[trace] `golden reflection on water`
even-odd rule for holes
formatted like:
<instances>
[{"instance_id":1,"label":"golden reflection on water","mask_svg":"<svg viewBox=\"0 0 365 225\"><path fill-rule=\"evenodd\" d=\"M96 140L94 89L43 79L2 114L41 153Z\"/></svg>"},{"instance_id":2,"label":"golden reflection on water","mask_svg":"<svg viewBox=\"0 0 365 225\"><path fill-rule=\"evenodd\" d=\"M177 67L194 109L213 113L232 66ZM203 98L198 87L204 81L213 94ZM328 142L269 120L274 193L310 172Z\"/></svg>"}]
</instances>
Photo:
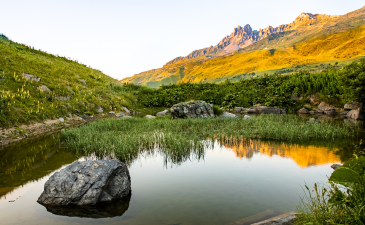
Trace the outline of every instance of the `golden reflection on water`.
<instances>
[{"instance_id":1,"label":"golden reflection on water","mask_svg":"<svg viewBox=\"0 0 365 225\"><path fill-rule=\"evenodd\" d=\"M232 150L236 155L239 159L246 158L251 159L255 153L260 153L261 155L265 155L269 157L278 156L292 159L299 167L304 168L315 165L321 165L333 163L341 163L340 157L334 154L334 150L335 151L339 149L331 149L331 150L326 147L322 147L310 145L306 146L298 144L271 142L256 140L243 140L237 143L228 142L222 143L224 146Z\"/></svg>"}]
</instances>

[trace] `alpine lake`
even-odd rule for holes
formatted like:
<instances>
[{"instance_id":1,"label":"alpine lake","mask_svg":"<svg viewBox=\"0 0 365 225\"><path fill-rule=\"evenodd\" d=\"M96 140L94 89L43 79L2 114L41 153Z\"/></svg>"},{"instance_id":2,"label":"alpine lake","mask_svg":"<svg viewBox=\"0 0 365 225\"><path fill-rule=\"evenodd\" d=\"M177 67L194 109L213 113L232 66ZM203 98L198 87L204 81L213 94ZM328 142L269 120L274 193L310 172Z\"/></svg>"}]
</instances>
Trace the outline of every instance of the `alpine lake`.
<instances>
[{"instance_id":1,"label":"alpine lake","mask_svg":"<svg viewBox=\"0 0 365 225\"><path fill-rule=\"evenodd\" d=\"M56 141L58 133L4 147L0 151L0 224L54 225L99 224L116 224L135 225L139 224L160 225L195 225L199 224L222 225L234 224L235 220L242 224L249 224L263 220L283 212L295 211L304 193L304 186L313 187L314 183L325 183L333 171L330 165L344 162L353 156L354 144L358 143L364 136L362 131L359 136L350 140L343 140L292 142L272 141L249 139L233 146L215 141L208 146L201 155L191 155L188 160L178 162L169 160L157 149L147 154L140 153L137 158L128 164L132 185L132 194L129 198L106 204L83 208L77 207L50 208L38 204L37 200L43 190L44 184L52 174L77 160L96 159L94 155L79 155L74 152L64 148Z\"/></svg>"}]
</instances>

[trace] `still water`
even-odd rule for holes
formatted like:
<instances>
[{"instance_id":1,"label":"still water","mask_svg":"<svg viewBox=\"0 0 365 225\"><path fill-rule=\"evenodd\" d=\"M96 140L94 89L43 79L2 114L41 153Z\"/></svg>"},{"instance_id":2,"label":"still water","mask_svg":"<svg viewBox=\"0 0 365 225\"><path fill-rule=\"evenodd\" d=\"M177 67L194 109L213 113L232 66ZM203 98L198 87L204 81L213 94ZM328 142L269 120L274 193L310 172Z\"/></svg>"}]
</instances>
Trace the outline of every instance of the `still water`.
<instances>
[{"instance_id":1,"label":"still water","mask_svg":"<svg viewBox=\"0 0 365 225\"><path fill-rule=\"evenodd\" d=\"M56 145L53 137L49 136L38 140L25 142L0 150L0 224L69 224L124 224L128 225L145 224L187 225L196 224L223 225L264 212L280 212L295 211L303 192L302 188L305 183L310 187L315 183L325 183L328 177L333 171L329 166L334 163L340 163L352 156L351 142L321 142L291 143L249 140L234 146L215 142L213 146L205 150L203 157L192 157L186 161L177 164L171 163L158 150L151 154L142 154L128 165L132 183L132 195L129 199L88 209L70 208L46 208L36 202L43 189L44 184L53 173L76 160L86 159Z\"/></svg>"}]
</instances>

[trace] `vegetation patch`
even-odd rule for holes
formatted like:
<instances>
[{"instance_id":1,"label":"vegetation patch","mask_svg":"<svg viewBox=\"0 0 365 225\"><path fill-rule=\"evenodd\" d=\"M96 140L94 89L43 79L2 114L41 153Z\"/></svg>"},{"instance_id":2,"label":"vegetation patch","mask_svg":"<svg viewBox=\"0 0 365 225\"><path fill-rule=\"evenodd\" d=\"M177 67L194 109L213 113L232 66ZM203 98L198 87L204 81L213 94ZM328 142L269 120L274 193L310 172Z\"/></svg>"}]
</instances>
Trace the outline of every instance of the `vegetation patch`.
<instances>
[{"instance_id":1,"label":"vegetation patch","mask_svg":"<svg viewBox=\"0 0 365 225\"><path fill-rule=\"evenodd\" d=\"M332 122L314 123L307 123L307 121L294 115L266 115L262 114L254 118L245 119L241 118L235 119L189 119L173 120L169 117L150 119L135 118L109 119L101 120L76 128L67 129L61 132L61 141L67 147L74 150L81 155L88 154L95 154L100 157L109 156L114 156L126 162L133 160L141 152L148 150L148 152L160 149L166 156L169 159L176 163L188 159L192 154L198 157L203 155L205 147L210 144L209 140L217 140L223 142L238 143L246 138L254 138L278 140L331 140L343 138L347 138L355 136L357 128L342 126Z\"/></svg>"}]
</instances>

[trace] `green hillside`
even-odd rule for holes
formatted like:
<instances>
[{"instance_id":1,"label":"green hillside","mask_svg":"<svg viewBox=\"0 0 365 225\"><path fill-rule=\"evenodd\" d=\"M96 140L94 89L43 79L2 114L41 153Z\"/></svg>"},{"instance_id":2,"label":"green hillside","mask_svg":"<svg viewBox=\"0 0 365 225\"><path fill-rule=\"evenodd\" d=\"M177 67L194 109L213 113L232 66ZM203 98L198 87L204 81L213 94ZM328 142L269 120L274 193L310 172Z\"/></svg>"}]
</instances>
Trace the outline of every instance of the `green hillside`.
<instances>
[{"instance_id":1,"label":"green hillside","mask_svg":"<svg viewBox=\"0 0 365 225\"><path fill-rule=\"evenodd\" d=\"M63 57L59 57L36 50L28 46L16 43L10 40L5 36L1 34L0 39L0 126L3 127L22 124L49 119L64 117L69 114L76 114L80 115L87 114L91 115L96 113L96 107L100 105L104 108L104 112L109 112L109 106L112 105L120 112L122 105L132 109L136 107L135 99L133 93L129 86L124 86L118 85L118 81L104 74L100 71L93 69ZM24 79L23 73L34 75L42 79L38 82ZM41 89L44 84L50 91L46 92Z\"/></svg>"}]
</instances>

